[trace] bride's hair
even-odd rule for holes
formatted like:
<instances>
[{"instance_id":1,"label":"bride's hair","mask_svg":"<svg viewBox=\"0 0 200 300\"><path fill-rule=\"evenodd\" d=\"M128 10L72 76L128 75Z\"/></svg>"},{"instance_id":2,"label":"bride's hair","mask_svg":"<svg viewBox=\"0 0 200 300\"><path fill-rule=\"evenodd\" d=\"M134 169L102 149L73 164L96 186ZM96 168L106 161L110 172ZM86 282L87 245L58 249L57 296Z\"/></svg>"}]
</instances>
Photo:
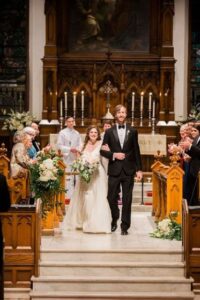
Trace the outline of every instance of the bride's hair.
<instances>
[{"instance_id":1,"label":"bride's hair","mask_svg":"<svg viewBox=\"0 0 200 300\"><path fill-rule=\"evenodd\" d=\"M90 140L89 135L89 134L92 129L96 129L98 134L97 139L98 140L96 141L101 140L101 136L100 129L95 125L90 125L87 129L85 138L82 150L81 150L82 152L85 148L89 140Z\"/></svg>"}]
</instances>

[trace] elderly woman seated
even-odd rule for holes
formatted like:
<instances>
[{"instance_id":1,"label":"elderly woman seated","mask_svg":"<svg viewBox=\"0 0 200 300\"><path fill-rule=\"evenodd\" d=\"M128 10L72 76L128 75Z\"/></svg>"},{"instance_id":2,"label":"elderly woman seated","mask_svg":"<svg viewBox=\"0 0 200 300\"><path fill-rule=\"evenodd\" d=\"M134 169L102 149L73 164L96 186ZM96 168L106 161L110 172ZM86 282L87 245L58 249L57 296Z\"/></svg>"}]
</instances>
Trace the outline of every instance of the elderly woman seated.
<instances>
[{"instance_id":1,"label":"elderly woman seated","mask_svg":"<svg viewBox=\"0 0 200 300\"><path fill-rule=\"evenodd\" d=\"M24 128L23 131L24 133L28 134L31 138L32 143L31 147L27 150L29 157L33 159L34 158L36 157L37 153L37 152L33 144L33 140L34 140L36 136L36 132L35 129L34 129L31 127L28 126Z\"/></svg>"},{"instance_id":2,"label":"elderly woman seated","mask_svg":"<svg viewBox=\"0 0 200 300\"><path fill-rule=\"evenodd\" d=\"M27 151L32 145L32 141L31 136L23 132L18 135L18 142L13 146L11 156L11 161L10 165L11 169L11 177L15 177L20 176L27 175L27 172L28 166L32 161L28 155ZM20 137L20 142L19 140Z\"/></svg>"}]
</instances>

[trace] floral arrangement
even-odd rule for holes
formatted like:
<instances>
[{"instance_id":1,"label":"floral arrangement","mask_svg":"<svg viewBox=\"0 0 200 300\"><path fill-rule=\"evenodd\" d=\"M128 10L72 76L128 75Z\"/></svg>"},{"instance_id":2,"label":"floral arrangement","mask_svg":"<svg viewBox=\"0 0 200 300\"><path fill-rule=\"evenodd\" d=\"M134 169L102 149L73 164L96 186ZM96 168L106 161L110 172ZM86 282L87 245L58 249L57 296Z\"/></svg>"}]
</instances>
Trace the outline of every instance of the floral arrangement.
<instances>
[{"instance_id":1,"label":"floral arrangement","mask_svg":"<svg viewBox=\"0 0 200 300\"><path fill-rule=\"evenodd\" d=\"M151 233L150 234L151 237L173 240L174 239L180 241L181 239L181 225L176 222L175 219L177 216L177 212L171 212L169 216L169 218L166 218L161 221L157 223L156 229Z\"/></svg>"},{"instance_id":2,"label":"floral arrangement","mask_svg":"<svg viewBox=\"0 0 200 300\"><path fill-rule=\"evenodd\" d=\"M81 178L87 183L89 183L94 172L98 169L99 163L99 161L91 161L91 162L87 160L82 157L81 157L74 161L71 167L72 171L77 172L78 172Z\"/></svg>"},{"instance_id":3,"label":"floral arrangement","mask_svg":"<svg viewBox=\"0 0 200 300\"><path fill-rule=\"evenodd\" d=\"M200 120L200 104L195 105L197 106L192 107L192 108L189 114L188 119L191 120L196 120L196 121Z\"/></svg>"},{"instance_id":4,"label":"floral arrangement","mask_svg":"<svg viewBox=\"0 0 200 300\"><path fill-rule=\"evenodd\" d=\"M24 127L28 126L32 125L31 124L35 119L36 118L32 116L28 110L28 112L24 112L20 113L21 112L14 112L11 108L11 112L6 115L10 116L6 119L5 118L4 124L2 128L4 130L15 131L19 131L23 129ZM4 111L4 116L6 113L6 111Z\"/></svg>"},{"instance_id":5,"label":"floral arrangement","mask_svg":"<svg viewBox=\"0 0 200 300\"><path fill-rule=\"evenodd\" d=\"M55 203L55 195L60 192L64 191L61 184L61 179L64 172L59 166L58 162L62 158L55 154L57 153L50 148L51 147L47 147L40 151L37 155L35 161L29 166L30 174L30 180L31 190L35 198L40 198L41 200L42 212L43 216L54 207Z\"/></svg>"}]
</instances>

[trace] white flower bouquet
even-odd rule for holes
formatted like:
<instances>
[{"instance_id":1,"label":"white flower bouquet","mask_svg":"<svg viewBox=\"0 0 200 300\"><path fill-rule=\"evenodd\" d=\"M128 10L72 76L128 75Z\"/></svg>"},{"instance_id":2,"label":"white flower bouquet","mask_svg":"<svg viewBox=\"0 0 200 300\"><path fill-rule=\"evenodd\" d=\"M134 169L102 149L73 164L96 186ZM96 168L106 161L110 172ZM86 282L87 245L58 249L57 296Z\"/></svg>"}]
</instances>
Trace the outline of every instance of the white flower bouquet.
<instances>
[{"instance_id":1,"label":"white flower bouquet","mask_svg":"<svg viewBox=\"0 0 200 300\"><path fill-rule=\"evenodd\" d=\"M42 200L42 214L45 215L47 211L49 211L53 208L54 204L54 196L63 190L61 183L62 175L63 175L63 171L59 166L58 162L61 158L55 154L56 153L50 150L40 151L37 155L36 160L31 164L29 165L31 190L34 194L36 199L39 198Z\"/></svg>"},{"instance_id":2,"label":"white flower bouquet","mask_svg":"<svg viewBox=\"0 0 200 300\"><path fill-rule=\"evenodd\" d=\"M87 183L89 183L91 179L94 172L98 169L99 165L99 161L97 160L93 161L89 161L82 157L81 157L74 161L71 167L73 172L78 172L81 178Z\"/></svg>"},{"instance_id":3,"label":"white flower bouquet","mask_svg":"<svg viewBox=\"0 0 200 300\"><path fill-rule=\"evenodd\" d=\"M23 129L24 127L28 126L32 125L31 124L35 119L36 118L32 116L28 110L28 112L24 112L20 113L21 112L14 112L12 109L11 112L6 115L10 116L6 119L5 120L2 129L4 130L15 131L19 131ZM6 114L5 110L4 113L5 114Z\"/></svg>"},{"instance_id":4,"label":"white flower bouquet","mask_svg":"<svg viewBox=\"0 0 200 300\"><path fill-rule=\"evenodd\" d=\"M152 237L164 239L168 239L173 240L173 239L177 240L181 240L181 225L177 223L174 219L177 215L177 212L171 212L170 216L157 223L156 229L149 235Z\"/></svg>"}]
</instances>

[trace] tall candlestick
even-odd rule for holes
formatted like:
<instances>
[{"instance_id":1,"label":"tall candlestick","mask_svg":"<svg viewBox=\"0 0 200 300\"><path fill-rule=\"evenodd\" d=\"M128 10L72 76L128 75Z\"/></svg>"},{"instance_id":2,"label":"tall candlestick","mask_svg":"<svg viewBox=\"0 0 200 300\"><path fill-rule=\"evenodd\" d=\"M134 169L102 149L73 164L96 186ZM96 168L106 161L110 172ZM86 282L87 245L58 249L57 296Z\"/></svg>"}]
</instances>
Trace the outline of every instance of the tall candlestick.
<instances>
[{"instance_id":1,"label":"tall candlestick","mask_svg":"<svg viewBox=\"0 0 200 300\"><path fill-rule=\"evenodd\" d=\"M143 102L144 92L141 92L141 98L140 107L140 111L143 111Z\"/></svg>"},{"instance_id":2,"label":"tall candlestick","mask_svg":"<svg viewBox=\"0 0 200 300\"><path fill-rule=\"evenodd\" d=\"M149 110L151 110L152 100L152 93L150 91L149 96Z\"/></svg>"},{"instance_id":3,"label":"tall candlestick","mask_svg":"<svg viewBox=\"0 0 200 300\"><path fill-rule=\"evenodd\" d=\"M73 92L73 109L75 112L76 108L76 92Z\"/></svg>"},{"instance_id":4,"label":"tall candlestick","mask_svg":"<svg viewBox=\"0 0 200 300\"><path fill-rule=\"evenodd\" d=\"M64 116L63 115L63 103L61 98L60 103L60 117Z\"/></svg>"},{"instance_id":5,"label":"tall candlestick","mask_svg":"<svg viewBox=\"0 0 200 300\"><path fill-rule=\"evenodd\" d=\"M135 101L135 92L132 92L132 106L131 110L134 111Z\"/></svg>"},{"instance_id":6,"label":"tall candlestick","mask_svg":"<svg viewBox=\"0 0 200 300\"><path fill-rule=\"evenodd\" d=\"M67 100L67 92L65 90L64 95L65 103L64 101L65 105L65 110L67 110L67 103L68 105Z\"/></svg>"},{"instance_id":7,"label":"tall candlestick","mask_svg":"<svg viewBox=\"0 0 200 300\"><path fill-rule=\"evenodd\" d=\"M81 109L83 112L84 108L84 91L81 91Z\"/></svg>"},{"instance_id":8,"label":"tall candlestick","mask_svg":"<svg viewBox=\"0 0 200 300\"><path fill-rule=\"evenodd\" d=\"M155 101L153 101L152 114L152 118L155 118Z\"/></svg>"}]
</instances>

